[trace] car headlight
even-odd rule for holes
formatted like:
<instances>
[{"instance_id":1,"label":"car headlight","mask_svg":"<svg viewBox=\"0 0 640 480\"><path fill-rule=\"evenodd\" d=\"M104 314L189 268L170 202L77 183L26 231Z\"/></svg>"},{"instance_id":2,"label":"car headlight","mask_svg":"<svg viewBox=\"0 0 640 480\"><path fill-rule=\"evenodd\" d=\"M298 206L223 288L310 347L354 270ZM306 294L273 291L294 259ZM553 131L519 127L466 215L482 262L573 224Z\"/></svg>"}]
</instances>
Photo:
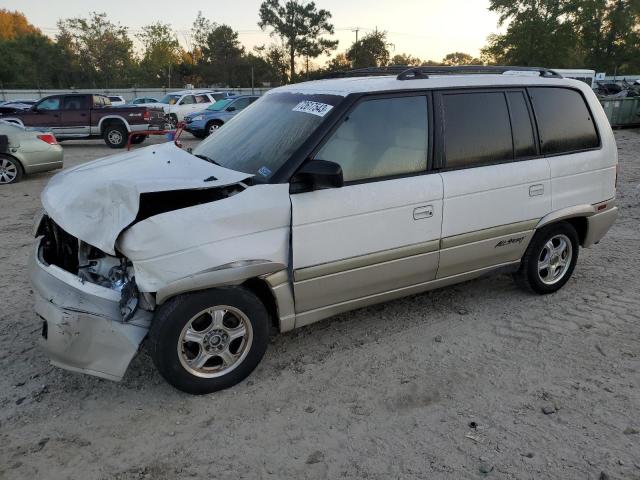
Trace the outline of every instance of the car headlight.
<instances>
[{"instance_id":1,"label":"car headlight","mask_svg":"<svg viewBox=\"0 0 640 480\"><path fill-rule=\"evenodd\" d=\"M204 119L204 116L202 115L196 115L198 116L191 117L189 118L193 121L202 120Z\"/></svg>"}]
</instances>

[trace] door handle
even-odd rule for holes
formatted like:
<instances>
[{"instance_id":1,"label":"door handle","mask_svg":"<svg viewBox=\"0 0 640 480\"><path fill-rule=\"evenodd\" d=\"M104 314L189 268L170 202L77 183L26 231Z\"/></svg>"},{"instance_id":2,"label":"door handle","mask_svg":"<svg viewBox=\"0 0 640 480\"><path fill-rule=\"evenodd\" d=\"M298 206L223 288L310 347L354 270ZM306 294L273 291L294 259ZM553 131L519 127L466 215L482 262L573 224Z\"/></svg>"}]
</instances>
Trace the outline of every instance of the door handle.
<instances>
[{"instance_id":1,"label":"door handle","mask_svg":"<svg viewBox=\"0 0 640 480\"><path fill-rule=\"evenodd\" d=\"M426 206L422 206L414 208L413 213L413 219L416 220L431 218L433 215L433 207L432 205L428 205Z\"/></svg>"},{"instance_id":2,"label":"door handle","mask_svg":"<svg viewBox=\"0 0 640 480\"><path fill-rule=\"evenodd\" d=\"M532 197L536 196L540 196L544 194L544 185L542 184L536 184L529 187L529 196Z\"/></svg>"}]
</instances>

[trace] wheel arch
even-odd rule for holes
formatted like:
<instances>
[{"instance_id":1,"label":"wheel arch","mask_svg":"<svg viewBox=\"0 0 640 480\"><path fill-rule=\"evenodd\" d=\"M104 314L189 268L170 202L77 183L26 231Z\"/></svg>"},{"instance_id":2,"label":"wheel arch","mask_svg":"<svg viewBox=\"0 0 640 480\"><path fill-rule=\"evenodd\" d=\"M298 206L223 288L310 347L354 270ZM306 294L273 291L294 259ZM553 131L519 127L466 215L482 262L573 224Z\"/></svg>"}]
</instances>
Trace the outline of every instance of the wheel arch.
<instances>
[{"instance_id":1,"label":"wheel arch","mask_svg":"<svg viewBox=\"0 0 640 480\"><path fill-rule=\"evenodd\" d=\"M548 214L540 220L536 226L536 231L546 226L564 221L572 225L578 234L580 246L584 246L587 236L589 228L588 218L596 213L596 206L585 204L566 208L555 211Z\"/></svg>"},{"instance_id":2,"label":"wheel arch","mask_svg":"<svg viewBox=\"0 0 640 480\"><path fill-rule=\"evenodd\" d=\"M103 135L105 130L108 125L120 123L126 128L127 132L131 132L130 126L126 119L120 116L114 115L109 115L111 116L106 116L100 119L98 126L101 137Z\"/></svg>"}]
</instances>

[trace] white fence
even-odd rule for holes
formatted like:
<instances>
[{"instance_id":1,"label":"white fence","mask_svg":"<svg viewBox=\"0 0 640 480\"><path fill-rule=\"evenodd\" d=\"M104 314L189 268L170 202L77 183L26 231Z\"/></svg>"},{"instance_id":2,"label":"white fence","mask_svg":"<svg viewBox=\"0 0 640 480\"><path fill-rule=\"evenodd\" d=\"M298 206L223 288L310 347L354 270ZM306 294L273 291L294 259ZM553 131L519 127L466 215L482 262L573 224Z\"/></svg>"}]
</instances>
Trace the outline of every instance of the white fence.
<instances>
[{"instance_id":1,"label":"white fence","mask_svg":"<svg viewBox=\"0 0 640 480\"><path fill-rule=\"evenodd\" d=\"M36 100L49 95L73 93L95 93L109 95L121 95L128 101L138 97L150 97L159 99L170 92L182 90L178 88L166 89L168 88L132 88L130 89L93 89L59 90L51 89L41 90L37 89L11 90L0 90L0 101L7 101L21 99L26 99ZM244 94L254 94L261 95L270 88L223 88L217 89L213 88L212 91L225 91L232 92L239 95Z\"/></svg>"}]
</instances>

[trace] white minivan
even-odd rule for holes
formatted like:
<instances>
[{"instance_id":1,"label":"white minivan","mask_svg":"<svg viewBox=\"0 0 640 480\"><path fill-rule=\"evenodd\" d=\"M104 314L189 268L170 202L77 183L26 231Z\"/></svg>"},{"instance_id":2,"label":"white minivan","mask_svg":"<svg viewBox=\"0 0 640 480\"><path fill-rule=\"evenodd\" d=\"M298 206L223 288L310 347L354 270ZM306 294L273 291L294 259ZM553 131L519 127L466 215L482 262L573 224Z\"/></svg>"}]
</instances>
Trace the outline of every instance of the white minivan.
<instances>
[{"instance_id":1,"label":"white minivan","mask_svg":"<svg viewBox=\"0 0 640 480\"><path fill-rule=\"evenodd\" d=\"M282 333L352 309L461 282L497 269L511 269L517 282L529 290L544 295L560 289L570 278L578 260L579 247L590 247L602 238L616 219L615 193L617 154L613 133L596 96L584 82L565 79L551 70L509 67L414 68L399 74L359 77L380 71L351 72L345 78L311 81L271 90L191 151L169 143L111 156L63 171L53 177L41 195L45 213L36 227L36 240L30 265L37 314L43 319L42 341L53 365L119 381L144 339L155 364L166 380L182 391L201 394L232 386L249 375L264 355L272 325Z\"/></svg>"}]
</instances>

